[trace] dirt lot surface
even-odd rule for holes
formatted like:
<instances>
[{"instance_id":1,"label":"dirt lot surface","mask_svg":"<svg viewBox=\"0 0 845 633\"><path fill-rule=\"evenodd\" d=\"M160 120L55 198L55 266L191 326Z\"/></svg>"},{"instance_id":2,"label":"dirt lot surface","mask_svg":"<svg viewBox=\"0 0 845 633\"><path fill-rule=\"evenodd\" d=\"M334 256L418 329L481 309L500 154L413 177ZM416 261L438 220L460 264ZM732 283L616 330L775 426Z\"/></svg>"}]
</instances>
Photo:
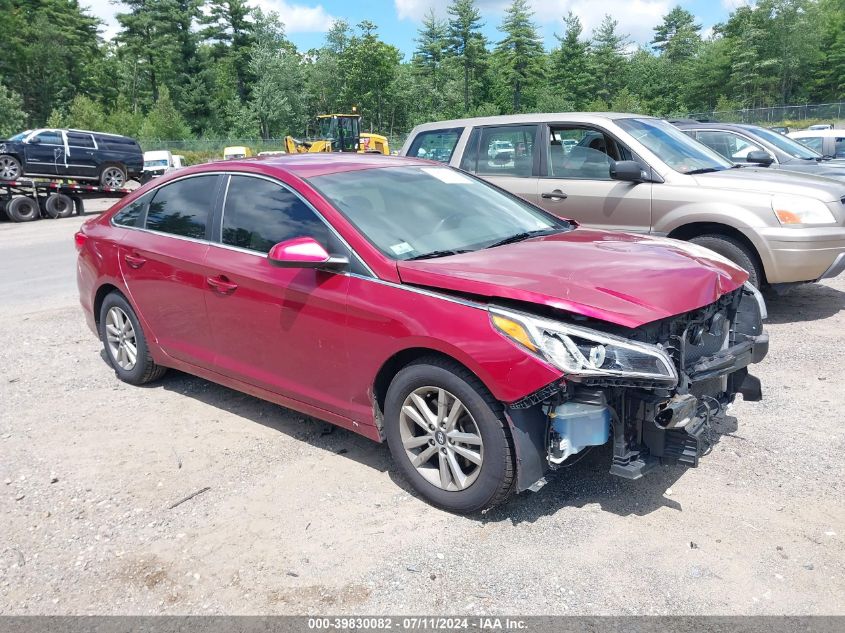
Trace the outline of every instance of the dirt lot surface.
<instances>
[{"instance_id":1,"label":"dirt lot surface","mask_svg":"<svg viewBox=\"0 0 845 633\"><path fill-rule=\"evenodd\" d=\"M667 467L638 482L623 481L608 475L609 452L599 450L554 477L539 493L518 496L510 505L480 517L456 517L432 508L411 494L392 466L387 448L290 411L176 371L144 389L121 384L104 361L99 342L86 327L76 298L73 235L82 218L21 224L0 223L0 605L0 614L312 613L689 614L845 614L845 495L843 491L845 380L845 277L796 289L788 296L769 300L771 353L755 372L765 385L763 403L738 402L721 430L726 434L697 470ZM171 504L207 486L208 490L169 510Z\"/></svg>"}]
</instances>

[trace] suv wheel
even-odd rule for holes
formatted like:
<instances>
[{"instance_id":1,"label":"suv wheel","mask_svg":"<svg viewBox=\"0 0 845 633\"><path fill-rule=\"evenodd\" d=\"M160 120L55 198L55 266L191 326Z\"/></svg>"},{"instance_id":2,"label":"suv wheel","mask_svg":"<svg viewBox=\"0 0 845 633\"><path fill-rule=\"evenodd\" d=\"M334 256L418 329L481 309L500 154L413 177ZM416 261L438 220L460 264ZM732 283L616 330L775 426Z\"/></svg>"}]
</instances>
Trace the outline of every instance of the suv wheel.
<instances>
[{"instance_id":1,"label":"suv wheel","mask_svg":"<svg viewBox=\"0 0 845 633\"><path fill-rule=\"evenodd\" d=\"M711 234L691 238L689 241L713 251L732 261L744 269L749 273L749 282L759 289L763 280L763 276L755 254L744 245L734 238L716 234Z\"/></svg>"},{"instance_id":2,"label":"suv wheel","mask_svg":"<svg viewBox=\"0 0 845 633\"><path fill-rule=\"evenodd\" d=\"M474 375L457 363L431 356L415 362L402 369L391 382L385 402L385 421L387 441L398 468L416 491L430 503L453 512L468 513L490 508L504 502L512 493L515 480L515 471L511 436L501 406Z\"/></svg>"},{"instance_id":3,"label":"suv wheel","mask_svg":"<svg viewBox=\"0 0 845 633\"><path fill-rule=\"evenodd\" d=\"M15 157L8 155L2 155L0 158L0 180L17 180L21 175L22 171L20 162Z\"/></svg>"},{"instance_id":4,"label":"suv wheel","mask_svg":"<svg viewBox=\"0 0 845 633\"><path fill-rule=\"evenodd\" d=\"M100 308L99 323L100 335L109 361L119 379L130 384L139 385L158 379L166 372L166 368L157 365L149 353L145 337L135 312L124 297L115 291L106 296Z\"/></svg>"},{"instance_id":5,"label":"suv wheel","mask_svg":"<svg viewBox=\"0 0 845 633\"><path fill-rule=\"evenodd\" d=\"M102 171L100 177L101 186L113 188L122 188L126 182L127 178L125 171L121 167L115 166L107 166Z\"/></svg>"}]
</instances>

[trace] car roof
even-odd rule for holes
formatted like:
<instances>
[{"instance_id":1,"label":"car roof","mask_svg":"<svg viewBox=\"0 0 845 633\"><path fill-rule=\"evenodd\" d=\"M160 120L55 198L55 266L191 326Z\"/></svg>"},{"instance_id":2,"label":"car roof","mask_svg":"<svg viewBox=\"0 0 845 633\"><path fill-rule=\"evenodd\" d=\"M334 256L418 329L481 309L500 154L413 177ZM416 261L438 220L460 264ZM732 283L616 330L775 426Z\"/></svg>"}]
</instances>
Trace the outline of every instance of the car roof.
<instances>
[{"instance_id":1,"label":"car roof","mask_svg":"<svg viewBox=\"0 0 845 633\"><path fill-rule=\"evenodd\" d=\"M207 163L191 168L191 172L230 170L261 173L289 174L302 179L342 172L381 168L419 165L445 167L442 163L422 159L376 154L342 153L332 153L320 152L246 158Z\"/></svg>"},{"instance_id":2,"label":"car roof","mask_svg":"<svg viewBox=\"0 0 845 633\"><path fill-rule=\"evenodd\" d=\"M816 137L820 136L825 137L840 137L845 136L845 129L824 129L822 130L800 130L791 132L789 136L809 136Z\"/></svg>"},{"instance_id":3,"label":"car roof","mask_svg":"<svg viewBox=\"0 0 845 633\"><path fill-rule=\"evenodd\" d=\"M626 113L604 112L561 112L557 113L540 113L505 115L446 120L422 124L415 127L414 132L454 127L498 125L523 123L527 124L531 123L554 122L564 119L568 122L583 123L595 123L624 118L656 118L645 115Z\"/></svg>"},{"instance_id":4,"label":"car roof","mask_svg":"<svg viewBox=\"0 0 845 633\"><path fill-rule=\"evenodd\" d=\"M753 131L760 128L760 126L749 124L726 122L706 122L682 120L674 120L670 121L679 128L688 129L728 129Z\"/></svg>"}]
</instances>

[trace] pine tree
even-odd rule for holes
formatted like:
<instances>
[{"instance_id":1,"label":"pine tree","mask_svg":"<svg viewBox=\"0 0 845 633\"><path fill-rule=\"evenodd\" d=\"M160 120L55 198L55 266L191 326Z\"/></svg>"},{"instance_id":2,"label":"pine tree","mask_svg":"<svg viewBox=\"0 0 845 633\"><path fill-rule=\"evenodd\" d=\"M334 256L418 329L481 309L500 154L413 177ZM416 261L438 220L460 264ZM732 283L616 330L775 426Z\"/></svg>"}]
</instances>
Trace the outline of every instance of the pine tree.
<instances>
[{"instance_id":1,"label":"pine tree","mask_svg":"<svg viewBox=\"0 0 845 633\"><path fill-rule=\"evenodd\" d=\"M689 59L697 53L701 45L701 24L696 24L693 14L677 5L667 15L663 16L663 22L654 29L655 34L652 47L672 62L681 62Z\"/></svg>"},{"instance_id":2,"label":"pine tree","mask_svg":"<svg viewBox=\"0 0 845 633\"><path fill-rule=\"evenodd\" d=\"M563 37L555 35L561 45L551 53L551 61L552 83L559 91L562 97L573 103L575 108L581 108L591 97L590 93L591 79L588 64L588 55L589 43L581 40L582 26L579 18L571 12L563 18L566 29Z\"/></svg>"},{"instance_id":3,"label":"pine tree","mask_svg":"<svg viewBox=\"0 0 845 633\"><path fill-rule=\"evenodd\" d=\"M449 51L458 58L463 69L464 79L464 111L468 112L473 102L470 93L471 80L483 64L486 53L486 41L481 32L483 25L480 13L475 4L474 0L453 0L447 9L447 13L451 16L448 22L449 32Z\"/></svg>"},{"instance_id":4,"label":"pine tree","mask_svg":"<svg viewBox=\"0 0 845 633\"><path fill-rule=\"evenodd\" d=\"M528 5L528 0L514 0L507 10L502 24L498 29L505 34L505 38L499 42L496 51L503 63L502 70L513 93L513 110L519 112L522 106L522 95L527 83L541 75L541 64L544 54L542 42L538 34L536 26L532 20L533 14Z\"/></svg>"},{"instance_id":5,"label":"pine tree","mask_svg":"<svg viewBox=\"0 0 845 633\"><path fill-rule=\"evenodd\" d=\"M594 33L590 48L590 64L593 80L593 87L592 92L596 100L600 100L609 103L615 98L617 92L624 86L625 80L626 50L629 44L628 35L620 35L617 31L618 22L609 15L605 15L604 19Z\"/></svg>"}]
</instances>

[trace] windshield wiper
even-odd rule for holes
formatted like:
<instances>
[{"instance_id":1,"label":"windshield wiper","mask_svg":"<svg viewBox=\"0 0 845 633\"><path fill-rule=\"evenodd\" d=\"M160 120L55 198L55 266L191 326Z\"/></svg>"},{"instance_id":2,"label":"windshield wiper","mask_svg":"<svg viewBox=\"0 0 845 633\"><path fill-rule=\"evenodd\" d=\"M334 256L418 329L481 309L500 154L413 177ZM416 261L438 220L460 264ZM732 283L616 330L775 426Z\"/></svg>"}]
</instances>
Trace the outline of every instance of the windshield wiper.
<instances>
[{"instance_id":1,"label":"windshield wiper","mask_svg":"<svg viewBox=\"0 0 845 633\"><path fill-rule=\"evenodd\" d=\"M707 168L703 168L682 172L686 175L694 175L722 171L723 169L709 167Z\"/></svg>"},{"instance_id":2,"label":"windshield wiper","mask_svg":"<svg viewBox=\"0 0 845 633\"><path fill-rule=\"evenodd\" d=\"M550 229L542 229L518 233L488 245L484 248L491 248L522 241L533 237L537 237L545 235L549 235L566 230L563 228L552 228Z\"/></svg>"},{"instance_id":3,"label":"windshield wiper","mask_svg":"<svg viewBox=\"0 0 845 633\"><path fill-rule=\"evenodd\" d=\"M465 249L444 249L442 250L437 250L411 257L404 261L408 261L437 258L472 252L471 250Z\"/></svg>"}]
</instances>

